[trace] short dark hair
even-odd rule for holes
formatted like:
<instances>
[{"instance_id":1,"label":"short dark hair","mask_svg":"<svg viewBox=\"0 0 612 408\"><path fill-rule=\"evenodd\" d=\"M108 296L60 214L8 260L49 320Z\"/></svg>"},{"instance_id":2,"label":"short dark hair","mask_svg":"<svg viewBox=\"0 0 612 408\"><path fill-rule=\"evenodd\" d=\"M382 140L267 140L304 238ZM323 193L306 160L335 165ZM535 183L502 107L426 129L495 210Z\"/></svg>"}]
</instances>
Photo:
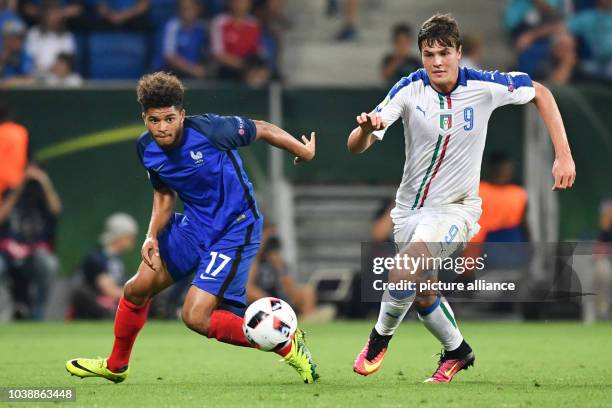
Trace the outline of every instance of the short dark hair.
<instances>
[{"instance_id":1,"label":"short dark hair","mask_svg":"<svg viewBox=\"0 0 612 408\"><path fill-rule=\"evenodd\" d=\"M174 106L178 109L183 109L184 87L180 80L173 74L161 71L145 75L139 80L137 88L137 99L145 113L149 108L161 108Z\"/></svg>"},{"instance_id":2,"label":"short dark hair","mask_svg":"<svg viewBox=\"0 0 612 408\"><path fill-rule=\"evenodd\" d=\"M63 52L57 56L57 61L61 61L65 62L68 66L70 70L74 69L75 58L74 54Z\"/></svg>"},{"instance_id":3,"label":"short dark hair","mask_svg":"<svg viewBox=\"0 0 612 408\"><path fill-rule=\"evenodd\" d=\"M505 163L510 162L512 161L512 157L507 153L503 151L499 150L496 150L491 152L487 158L487 162L489 166L494 166L500 163Z\"/></svg>"},{"instance_id":4,"label":"short dark hair","mask_svg":"<svg viewBox=\"0 0 612 408\"><path fill-rule=\"evenodd\" d=\"M244 61L245 71L247 71L251 69L258 69L267 68L268 66L266 60L262 57L256 54L253 54L246 57L245 57Z\"/></svg>"},{"instance_id":5,"label":"short dark hair","mask_svg":"<svg viewBox=\"0 0 612 408\"><path fill-rule=\"evenodd\" d=\"M493 171L497 171L500 167L508 163L513 163L513 159L507 152L503 151L492 151L487 158L487 164L489 168Z\"/></svg>"},{"instance_id":6,"label":"short dark hair","mask_svg":"<svg viewBox=\"0 0 612 408\"><path fill-rule=\"evenodd\" d=\"M405 35L411 38L413 34L413 30L411 26L407 24L403 23L397 23L392 29L392 39L395 41L399 35Z\"/></svg>"},{"instance_id":7,"label":"short dark hair","mask_svg":"<svg viewBox=\"0 0 612 408\"><path fill-rule=\"evenodd\" d=\"M436 43L439 43L445 46L452 47L459 49L461 44L458 24L451 14L435 14L423 23L418 34L418 42L419 50L422 51L423 46L432 46Z\"/></svg>"}]
</instances>

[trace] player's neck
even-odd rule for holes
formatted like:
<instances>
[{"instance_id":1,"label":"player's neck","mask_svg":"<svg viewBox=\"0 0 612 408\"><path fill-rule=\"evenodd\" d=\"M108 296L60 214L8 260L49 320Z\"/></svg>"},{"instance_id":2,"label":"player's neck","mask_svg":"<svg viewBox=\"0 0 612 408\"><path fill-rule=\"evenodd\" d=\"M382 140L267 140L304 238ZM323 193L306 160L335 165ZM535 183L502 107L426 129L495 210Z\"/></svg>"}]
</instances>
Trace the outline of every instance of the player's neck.
<instances>
[{"instance_id":1,"label":"player's neck","mask_svg":"<svg viewBox=\"0 0 612 408\"><path fill-rule=\"evenodd\" d=\"M448 94L452 92L457 86L459 79L459 71L457 68L456 74L453 76L454 80L450 82L446 83L435 83L431 81L430 80L431 87L439 93L444 94Z\"/></svg>"}]
</instances>

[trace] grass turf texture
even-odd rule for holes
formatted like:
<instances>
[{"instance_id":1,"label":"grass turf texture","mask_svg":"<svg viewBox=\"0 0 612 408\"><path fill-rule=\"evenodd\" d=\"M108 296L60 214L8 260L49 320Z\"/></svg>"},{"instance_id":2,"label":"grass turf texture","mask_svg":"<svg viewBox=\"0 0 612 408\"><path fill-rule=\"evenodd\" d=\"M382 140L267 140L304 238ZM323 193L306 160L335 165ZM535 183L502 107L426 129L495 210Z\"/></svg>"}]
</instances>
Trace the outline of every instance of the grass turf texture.
<instances>
[{"instance_id":1,"label":"grass turf texture","mask_svg":"<svg viewBox=\"0 0 612 408\"><path fill-rule=\"evenodd\" d=\"M310 406L390 407L397 406L541 407L612 406L612 354L609 350L612 328L609 324L586 326L576 323L462 323L462 331L476 352L476 368L461 372L452 384L422 384L423 379L433 372L437 360L431 355L439 351L437 342L419 323L403 323L392 341L381 371L369 377L362 377L352 373L352 362L371 330L372 322L344 322L306 327L308 343L318 364L321 380L315 385L303 385L294 371L281 363L276 355L222 344L200 337L177 322L149 322L141 333L132 356L130 377L124 383L116 385L105 380L72 378L64 369L64 361L73 357L106 356L110 349L112 338L112 323L78 323L0 324L0 386L43 387L76 387L77 402L69 406L125 407L152 406L168 407L239 406L265 407ZM16 407L33 406L33 403L12 403ZM45 408L54 403L38 403Z\"/></svg>"}]
</instances>

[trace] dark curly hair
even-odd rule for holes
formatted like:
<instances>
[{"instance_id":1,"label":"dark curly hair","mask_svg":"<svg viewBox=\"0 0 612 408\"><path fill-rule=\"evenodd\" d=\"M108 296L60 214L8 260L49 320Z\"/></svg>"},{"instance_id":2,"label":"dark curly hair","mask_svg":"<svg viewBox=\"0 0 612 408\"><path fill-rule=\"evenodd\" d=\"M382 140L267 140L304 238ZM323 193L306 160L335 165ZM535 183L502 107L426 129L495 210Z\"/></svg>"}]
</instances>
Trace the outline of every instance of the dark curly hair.
<instances>
[{"instance_id":1,"label":"dark curly hair","mask_svg":"<svg viewBox=\"0 0 612 408\"><path fill-rule=\"evenodd\" d=\"M161 108L173 106L178 109L183 109L184 87L180 80L173 74L165 72L157 72L145 75L139 80L137 88L137 99L145 113L149 108Z\"/></svg>"},{"instance_id":2,"label":"dark curly hair","mask_svg":"<svg viewBox=\"0 0 612 408\"><path fill-rule=\"evenodd\" d=\"M418 42L419 50L422 51L423 46L433 46L436 42L444 46L459 48L461 44L458 24L451 14L435 14L423 23L418 34Z\"/></svg>"}]
</instances>

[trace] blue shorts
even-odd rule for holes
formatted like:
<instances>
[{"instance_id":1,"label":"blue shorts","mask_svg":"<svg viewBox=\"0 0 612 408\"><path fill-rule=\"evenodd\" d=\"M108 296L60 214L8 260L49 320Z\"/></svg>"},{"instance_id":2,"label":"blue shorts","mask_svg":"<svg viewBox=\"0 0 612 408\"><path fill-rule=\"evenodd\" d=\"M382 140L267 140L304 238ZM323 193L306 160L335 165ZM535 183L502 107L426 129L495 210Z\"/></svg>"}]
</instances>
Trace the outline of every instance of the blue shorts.
<instances>
[{"instance_id":1,"label":"blue shorts","mask_svg":"<svg viewBox=\"0 0 612 408\"><path fill-rule=\"evenodd\" d=\"M234 224L225 235L209 248L205 248L197 241L186 227L187 223L184 215L176 213L169 223L159 235L158 239L161 258L165 263L170 274L175 282L195 273L192 284L201 289L218 297L245 305L246 301L246 285L248 280L250 268L259 248L261 240L263 223L262 217L249 224Z\"/></svg>"}]
</instances>

